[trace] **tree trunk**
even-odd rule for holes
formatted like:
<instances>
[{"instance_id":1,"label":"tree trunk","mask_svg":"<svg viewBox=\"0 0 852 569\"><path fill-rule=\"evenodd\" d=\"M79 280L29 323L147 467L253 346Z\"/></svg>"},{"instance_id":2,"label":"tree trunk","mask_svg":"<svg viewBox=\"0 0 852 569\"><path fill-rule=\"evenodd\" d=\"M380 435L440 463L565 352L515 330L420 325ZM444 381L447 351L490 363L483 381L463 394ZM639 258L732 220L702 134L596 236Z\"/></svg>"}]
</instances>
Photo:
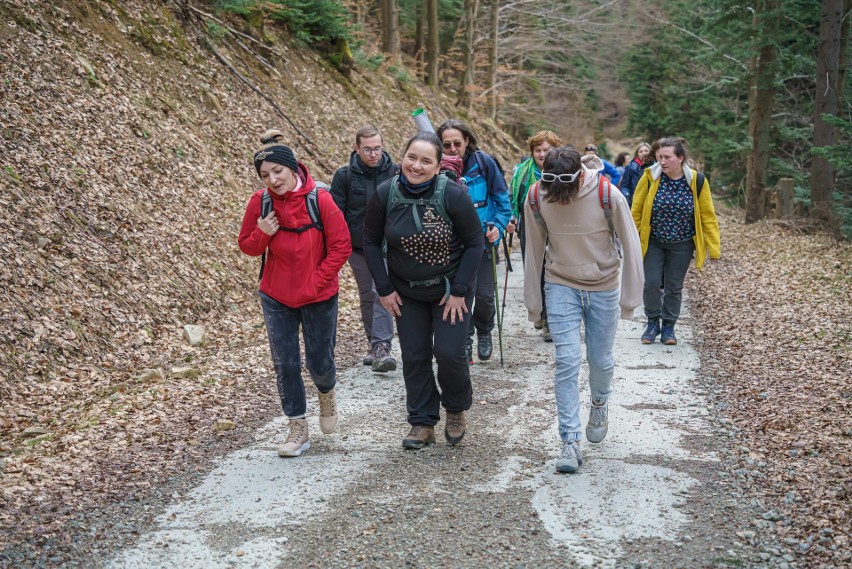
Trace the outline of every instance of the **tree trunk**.
<instances>
[{"instance_id":1,"label":"tree trunk","mask_svg":"<svg viewBox=\"0 0 852 569\"><path fill-rule=\"evenodd\" d=\"M392 62L398 63L400 58L399 14L398 0L382 0L383 28L382 39L383 37L383 44L382 48Z\"/></svg>"},{"instance_id":2,"label":"tree trunk","mask_svg":"<svg viewBox=\"0 0 852 569\"><path fill-rule=\"evenodd\" d=\"M838 80L840 73L839 65L841 56L842 19L845 0L823 0L820 16L820 25L817 55L817 63L815 105L815 116L813 134L813 147L818 148L833 145L836 140L835 127L822 119L823 114L836 115L838 111L838 97L839 93ZM832 165L822 157L814 156L811 165L811 208L808 216L825 222L832 226L836 223L833 207L833 193L836 173Z\"/></svg>"},{"instance_id":3,"label":"tree trunk","mask_svg":"<svg viewBox=\"0 0 852 569\"><path fill-rule=\"evenodd\" d=\"M472 110L473 93L475 86L475 56L476 24L479 2L479 0L464 0L464 12L465 24L464 33L463 70L464 70L461 88L462 91L459 100L459 105L465 107L468 111Z\"/></svg>"},{"instance_id":4,"label":"tree trunk","mask_svg":"<svg viewBox=\"0 0 852 569\"><path fill-rule=\"evenodd\" d=\"M488 62L489 66L489 76L488 89L490 89L489 96L489 113L491 118L496 121L497 111L497 84L498 52L499 22L499 0L491 0L490 29L490 45Z\"/></svg>"},{"instance_id":5,"label":"tree trunk","mask_svg":"<svg viewBox=\"0 0 852 569\"><path fill-rule=\"evenodd\" d=\"M428 31L427 50L427 82L433 90L437 90L439 83L439 33L438 10L438 0L427 0L427 6Z\"/></svg>"},{"instance_id":6,"label":"tree trunk","mask_svg":"<svg viewBox=\"0 0 852 569\"><path fill-rule=\"evenodd\" d=\"M749 134L753 145L747 159L747 178L745 220L747 224L765 218L766 190L766 179L770 150L770 131L775 93L774 84L777 66L778 50L775 40L777 36L779 11L778 0L759 0L755 3L754 30L756 40L755 51L756 55L751 60L749 74Z\"/></svg>"},{"instance_id":7,"label":"tree trunk","mask_svg":"<svg viewBox=\"0 0 852 569\"><path fill-rule=\"evenodd\" d=\"M422 0L417 4L416 15L415 42L415 60L417 64L418 72L418 77L425 81L424 71L425 67L425 30L427 25L426 18L427 11L426 0Z\"/></svg>"}]
</instances>

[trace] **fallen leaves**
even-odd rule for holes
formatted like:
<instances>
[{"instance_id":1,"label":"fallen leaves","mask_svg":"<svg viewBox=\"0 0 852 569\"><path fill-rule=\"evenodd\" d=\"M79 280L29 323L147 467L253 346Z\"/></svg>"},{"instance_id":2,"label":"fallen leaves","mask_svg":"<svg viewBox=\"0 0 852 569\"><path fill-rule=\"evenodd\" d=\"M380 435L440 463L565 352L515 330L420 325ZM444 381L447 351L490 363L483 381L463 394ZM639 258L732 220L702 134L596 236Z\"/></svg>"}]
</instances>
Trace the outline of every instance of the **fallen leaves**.
<instances>
[{"instance_id":1,"label":"fallen leaves","mask_svg":"<svg viewBox=\"0 0 852 569\"><path fill-rule=\"evenodd\" d=\"M849 469L852 458L852 280L852 246L818 235L804 236L771 224L743 225L730 217L722 217L723 258L690 275L688 287L693 316L699 326L703 360L703 373L718 383L725 406L724 416L735 426L740 449L731 468L758 474L745 480L750 495L767 509L763 519L774 523L775 530L786 544L807 544L795 553L808 552L808 565L843 564L852 560L848 545L852 520Z\"/></svg>"}]
</instances>

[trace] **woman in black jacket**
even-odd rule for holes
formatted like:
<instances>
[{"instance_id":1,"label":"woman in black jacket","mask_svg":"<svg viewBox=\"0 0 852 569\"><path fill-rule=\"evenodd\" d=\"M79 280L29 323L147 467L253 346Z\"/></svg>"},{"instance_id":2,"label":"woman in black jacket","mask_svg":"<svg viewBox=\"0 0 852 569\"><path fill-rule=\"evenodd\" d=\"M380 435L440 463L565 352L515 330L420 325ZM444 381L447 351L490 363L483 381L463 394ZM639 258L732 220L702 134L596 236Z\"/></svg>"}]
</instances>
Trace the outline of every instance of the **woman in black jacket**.
<instances>
[{"instance_id":1,"label":"woman in black jacket","mask_svg":"<svg viewBox=\"0 0 852 569\"><path fill-rule=\"evenodd\" d=\"M403 448L418 449L435 442L434 427L439 421L441 403L446 411L445 434L448 443L456 444L463 438L466 429L465 412L472 404L472 389L465 347L476 272L483 250L483 235L478 215L469 196L458 184L440 173L443 144L434 133L420 132L409 141L404 154L400 175L381 184L368 203L363 234L364 252L383 306L396 317L403 364L408 416L412 428L402 442ZM438 365L437 386L432 364L433 355ZM382 254L382 241L387 243L387 264Z\"/></svg>"}]
</instances>

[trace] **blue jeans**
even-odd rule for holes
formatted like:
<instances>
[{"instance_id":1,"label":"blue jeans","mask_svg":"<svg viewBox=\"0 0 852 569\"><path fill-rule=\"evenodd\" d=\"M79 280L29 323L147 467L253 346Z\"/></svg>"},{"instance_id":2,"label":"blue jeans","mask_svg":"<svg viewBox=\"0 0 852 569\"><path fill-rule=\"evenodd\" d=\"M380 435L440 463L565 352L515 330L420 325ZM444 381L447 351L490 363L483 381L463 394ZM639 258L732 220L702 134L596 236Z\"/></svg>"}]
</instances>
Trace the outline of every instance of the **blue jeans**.
<instances>
[{"instance_id":1,"label":"blue jeans","mask_svg":"<svg viewBox=\"0 0 852 569\"><path fill-rule=\"evenodd\" d=\"M581 436L581 423L579 415L579 392L578 379L582 361L580 334L581 321L585 321L585 332L586 354L589 365L589 385L592 399L606 400L610 397L614 365L612 351L620 310L619 305L620 289L605 291L586 291L545 282L548 324L556 351L556 366L555 389L560 436L563 441L579 440Z\"/></svg>"},{"instance_id":2,"label":"blue jeans","mask_svg":"<svg viewBox=\"0 0 852 569\"><path fill-rule=\"evenodd\" d=\"M291 308L259 291L275 372L278 391L284 413L288 418L303 418L306 413L306 395L301 373L301 352L299 344L299 329L301 325L305 347L305 363L312 380L320 392L326 393L336 386L336 369L334 359L338 305L338 295L321 302L308 304L298 308Z\"/></svg>"}]
</instances>

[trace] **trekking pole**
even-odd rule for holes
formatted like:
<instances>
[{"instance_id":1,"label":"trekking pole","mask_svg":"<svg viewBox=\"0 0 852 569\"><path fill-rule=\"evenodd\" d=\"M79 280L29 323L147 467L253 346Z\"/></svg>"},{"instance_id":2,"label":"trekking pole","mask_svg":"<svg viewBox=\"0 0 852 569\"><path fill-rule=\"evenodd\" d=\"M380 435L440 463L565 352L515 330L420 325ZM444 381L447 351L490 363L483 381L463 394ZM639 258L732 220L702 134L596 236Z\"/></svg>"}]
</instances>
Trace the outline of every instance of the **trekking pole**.
<instances>
[{"instance_id":1,"label":"trekking pole","mask_svg":"<svg viewBox=\"0 0 852 569\"><path fill-rule=\"evenodd\" d=\"M506 268L504 282L503 298L501 310L501 321L505 319L506 297L509 272L513 272L513 270L510 258L510 252L512 245L512 240L514 233L510 233L508 239L508 245L505 237L503 241L503 246L506 263ZM510 221L513 225L515 222L514 216Z\"/></svg>"},{"instance_id":2,"label":"trekking pole","mask_svg":"<svg viewBox=\"0 0 852 569\"><path fill-rule=\"evenodd\" d=\"M491 257L492 255L492 273L494 282L495 300L495 310L498 323L498 336L501 367L504 365L502 335L502 317L498 308L500 304L499 295L499 287L497 279L496 262L496 258L498 250L496 244L492 246ZM488 232L495 227L494 222L487 222Z\"/></svg>"}]
</instances>

